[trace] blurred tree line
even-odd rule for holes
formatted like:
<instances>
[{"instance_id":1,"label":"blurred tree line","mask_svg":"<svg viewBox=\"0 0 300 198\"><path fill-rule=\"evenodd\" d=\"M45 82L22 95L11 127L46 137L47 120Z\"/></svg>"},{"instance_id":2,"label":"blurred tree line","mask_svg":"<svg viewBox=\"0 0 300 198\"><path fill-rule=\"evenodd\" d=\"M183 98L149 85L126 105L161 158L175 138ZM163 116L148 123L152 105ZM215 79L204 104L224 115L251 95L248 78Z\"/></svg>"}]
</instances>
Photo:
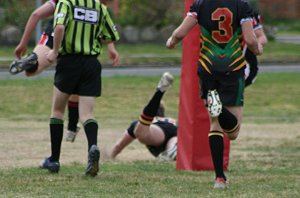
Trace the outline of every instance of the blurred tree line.
<instances>
[{"instance_id":1,"label":"blurred tree line","mask_svg":"<svg viewBox=\"0 0 300 198\"><path fill-rule=\"evenodd\" d=\"M10 0L0 0L1 15L0 20L0 28L1 28L7 25L12 25L16 26L20 28L24 28L29 17L31 13L35 8L35 1Z\"/></svg>"},{"instance_id":2,"label":"blurred tree line","mask_svg":"<svg viewBox=\"0 0 300 198\"><path fill-rule=\"evenodd\" d=\"M160 28L164 26L173 24L178 26L183 18L184 6L184 1L182 0L123 0L119 0L119 8L120 8L118 16L115 20L121 25L131 25L141 27L145 27L150 25L155 27Z\"/></svg>"},{"instance_id":3,"label":"blurred tree line","mask_svg":"<svg viewBox=\"0 0 300 198\"><path fill-rule=\"evenodd\" d=\"M166 25L173 24L178 25L183 18L184 0L156 0L152 1L146 0L119 0L119 11L118 15L113 18L118 24L123 25L132 25L140 27L153 26L159 28ZM36 4L35 0L27 1L29 0L0 0L0 7L2 11L2 17L0 17L0 28L1 28L7 25L13 25L18 27L23 30L31 13L35 8ZM42 1L46 2L47 0Z\"/></svg>"}]
</instances>

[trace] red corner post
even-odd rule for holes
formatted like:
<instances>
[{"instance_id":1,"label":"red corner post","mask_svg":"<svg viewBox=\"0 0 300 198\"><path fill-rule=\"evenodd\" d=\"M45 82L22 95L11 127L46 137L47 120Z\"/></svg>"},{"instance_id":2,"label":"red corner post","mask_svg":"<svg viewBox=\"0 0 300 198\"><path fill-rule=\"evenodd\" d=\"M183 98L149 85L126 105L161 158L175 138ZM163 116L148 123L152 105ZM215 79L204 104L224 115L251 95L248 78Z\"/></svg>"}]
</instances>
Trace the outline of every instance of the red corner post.
<instances>
[{"instance_id":1,"label":"red corner post","mask_svg":"<svg viewBox=\"0 0 300 198\"><path fill-rule=\"evenodd\" d=\"M178 134L178 149L176 166L177 170L212 170L214 169L211 157L208 140L209 124L209 120L204 101L200 99L199 92L199 80L197 74L197 64L200 48L200 29L198 26L193 29L183 41L182 54L181 80L180 85L179 113L178 118L179 123ZM230 144L229 141L226 137L224 140L225 145L224 156L224 167L226 171L228 168ZM185 0L185 16L194 0Z\"/></svg>"}]
</instances>

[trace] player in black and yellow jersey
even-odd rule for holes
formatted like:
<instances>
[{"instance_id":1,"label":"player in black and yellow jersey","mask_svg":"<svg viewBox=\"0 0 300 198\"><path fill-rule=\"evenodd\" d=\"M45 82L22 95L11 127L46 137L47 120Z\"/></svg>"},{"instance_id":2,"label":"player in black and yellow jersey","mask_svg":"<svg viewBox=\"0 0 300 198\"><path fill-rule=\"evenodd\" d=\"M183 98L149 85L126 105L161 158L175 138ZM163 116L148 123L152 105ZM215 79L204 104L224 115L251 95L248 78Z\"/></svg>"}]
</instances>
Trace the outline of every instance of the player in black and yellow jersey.
<instances>
[{"instance_id":1,"label":"player in black and yellow jersey","mask_svg":"<svg viewBox=\"0 0 300 198\"><path fill-rule=\"evenodd\" d=\"M100 152L97 146L98 125L93 115L93 110L96 98L101 95L101 73L102 67L96 56L102 53L102 42L113 42L118 40L119 36L114 24L110 17L106 7L101 4L99 0L69 0L58 2L54 16L54 30L53 49L48 53L47 58L49 62L54 62L57 58L57 64L54 82L53 101L50 122L51 150L51 156L43 161L43 167L47 167L50 172L58 172L60 166L59 162L61 145L63 134L63 123L64 109L70 95L73 94L79 95L79 116L80 120L83 125L88 141L88 162L85 175L94 176L98 175Z\"/></svg>"},{"instance_id":2,"label":"player in black and yellow jersey","mask_svg":"<svg viewBox=\"0 0 300 198\"><path fill-rule=\"evenodd\" d=\"M223 151L224 149L223 136L224 131L231 140L237 139L241 123L243 108L244 76L244 69L246 64L242 50L242 41L244 40L252 52L256 55L262 54L263 49L261 44L257 42L254 32L252 22L253 13L247 2L240 0L196 0L191 6L190 10L181 24L172 34L165 45L169 48L174 48L178 42L182 40L192 28L198 24L200 25L201 32L200 36L201 40L201 46L198 65L198 74L200 78L201 90L201 97L207 101L207 107L210 119L210 123L209 142L216 176L214 188L226 188L227 182L223 169Z\"/></svg>"}]
</instances>

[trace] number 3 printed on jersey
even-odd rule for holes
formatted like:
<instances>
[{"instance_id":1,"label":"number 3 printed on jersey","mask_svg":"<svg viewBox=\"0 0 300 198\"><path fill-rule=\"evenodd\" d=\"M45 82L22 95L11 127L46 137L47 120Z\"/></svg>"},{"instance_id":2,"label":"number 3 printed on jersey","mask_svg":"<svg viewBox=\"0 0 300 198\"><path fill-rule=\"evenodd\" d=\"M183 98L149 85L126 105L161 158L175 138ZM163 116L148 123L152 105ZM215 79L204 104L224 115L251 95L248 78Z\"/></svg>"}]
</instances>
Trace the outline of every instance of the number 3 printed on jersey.
<instances>
[{"instance_id":1,"label":"number 3 printed on jersey","mask_svg":"<svg viewBox=\"0 0 300 198\"><path fill-rule=\"evenodd\" d=\"M221 43L228 43L232 37L233 35L233 27L232 29L233 16L232 12L227 8L218 8L213 12L211 16L213 21L218 21L218 30L212 31L212 36L216 42Z\"/></svg>"}]
</instances>

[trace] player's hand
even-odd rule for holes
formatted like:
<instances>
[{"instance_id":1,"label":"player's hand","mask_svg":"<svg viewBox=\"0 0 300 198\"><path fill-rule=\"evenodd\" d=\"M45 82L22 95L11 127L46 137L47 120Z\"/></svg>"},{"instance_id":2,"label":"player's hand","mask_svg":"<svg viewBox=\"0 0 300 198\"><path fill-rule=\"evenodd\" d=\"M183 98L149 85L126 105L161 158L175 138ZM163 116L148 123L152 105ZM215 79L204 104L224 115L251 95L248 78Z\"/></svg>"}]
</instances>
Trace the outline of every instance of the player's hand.
<instances>
[{"instance_id":1,"label":"player's hand","mask_svg":"<svg viewBox=\"0 0 300 198\"><path fill-rule=\"evenodd\" d=\"M256 55L262 55L263 53L263 45L260 43L258 43L258 54Z\"/></svg>"},{"instance_id":2,"label":"player's hand","mask_svg":"<svg viewBox=\"0 0 300 198\"><path fill-rule=\"evenodd\" d=\"M57 60L58 52L53 51L55 50L50 50L47 55L47 60L51 63L55 62Z\"/></svg>"},{"instance_id":3,"label":"player's hand","mask_svg":"<svg viewBox=\"0 0 300 198\"><path fill-rule=\"evenodd\" d=\"M107 44L108 54L109 57L112 61L112 65L114 66L118 66L120 63L120 57L118 51L117 51L113 42L111 42Z\"/></svg>"},{"instance_id":4,"label":"player's hand","mask_svg":"<svg viewBox=\"0 0 300 198\"><path fill-rule=\"evenodd\" d=\"M20 59L26 52L27 50L27 46L25 45L19 44L15 49L15 56Z\"/></svg>"},{"instance_id":5,"label":"player's hand","mask_svg":"<svg viewBox=\"0 0 300 198\"><path fill-rule=\"evenodd\" d=\"M118 66L120 63L120 58L119 53L115 50L111 51L109 51L109 57L112 61L112 65L114 66Z\"/></svg>"},{"instance_id":6,"label":"player's hand","mask_svg":"<svg viewBox=\"0 0 300 198\"><path fill-rule=\"evenodd\" d=\"M166 45L166 47L170 49L171 49L175 48L175 44L176 45L174 41L173 43L173 40L172 36L167 40Z\"/></svg>"}]
</instances>

